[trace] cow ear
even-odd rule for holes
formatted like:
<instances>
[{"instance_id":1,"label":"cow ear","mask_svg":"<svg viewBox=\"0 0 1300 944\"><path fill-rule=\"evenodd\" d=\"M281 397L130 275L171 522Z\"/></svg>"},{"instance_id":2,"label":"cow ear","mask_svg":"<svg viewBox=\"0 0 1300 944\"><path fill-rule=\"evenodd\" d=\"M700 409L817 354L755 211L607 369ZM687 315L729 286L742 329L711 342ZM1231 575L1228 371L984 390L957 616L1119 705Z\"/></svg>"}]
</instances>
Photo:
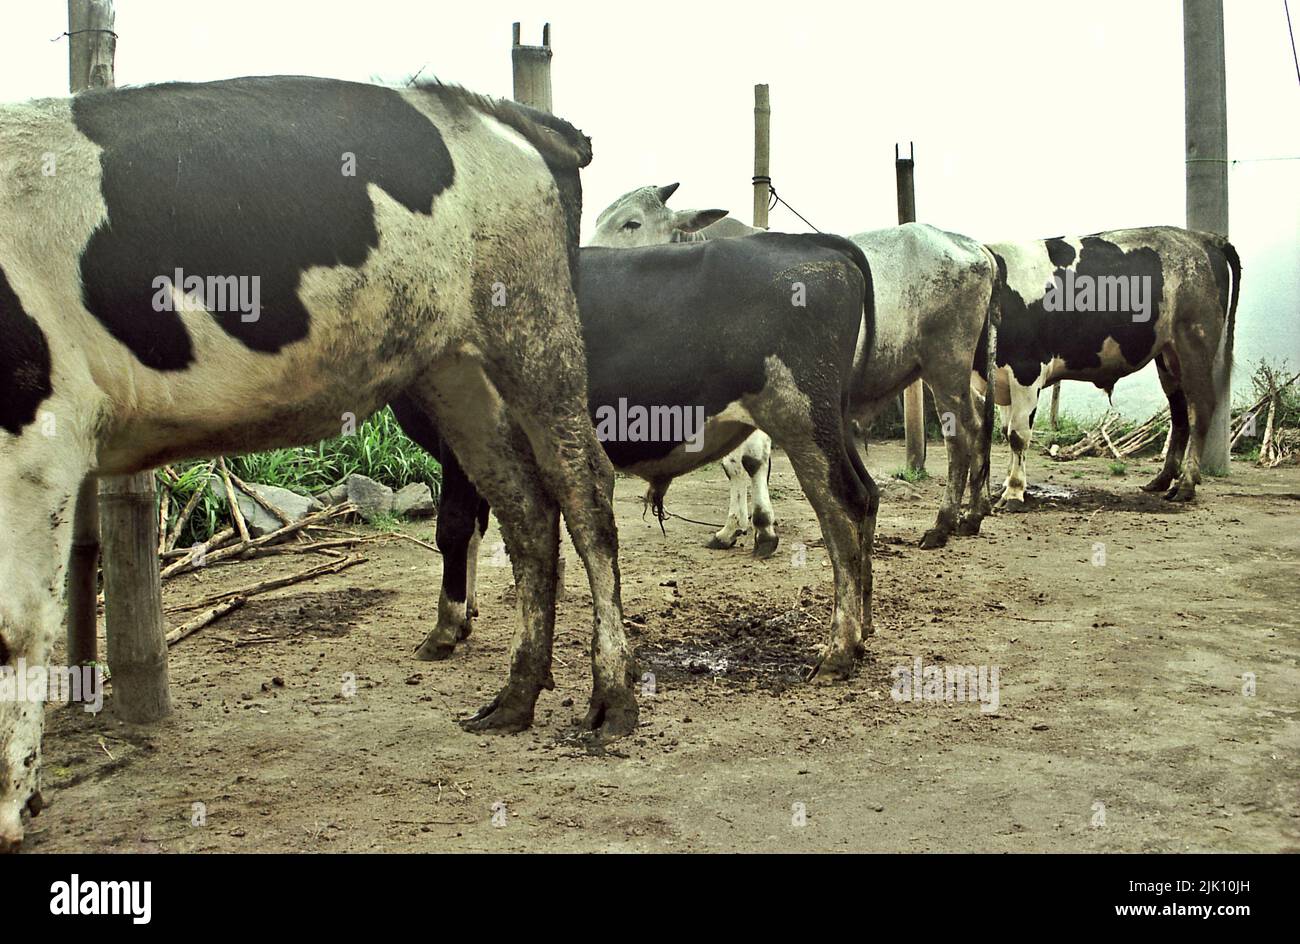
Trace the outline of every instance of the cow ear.
<instances>
[{"instance_id":1,"label":"cow ear","mask_svg":"<svg viewBox=\"0 0 1300 944\"><path fill-rule=\"evenodd\" d=\"M723 209L707 209L703 210L688 210L678 211L674 216L674 228L687 232L695 232L708 226L722 219L728 215L728 211Z\"/></svg>"},{"instance_id":2,"label":"cow ear","mask_svg":"<svg viewBox=\"0 0 1300 944\"><path fill-rule=\"evenodd\" d=\"M666 204L667 201L678 188L680 185L679 181L671 184L663 186L657 188L658 195L661 202Z\"/></svg>"}]
</instances>

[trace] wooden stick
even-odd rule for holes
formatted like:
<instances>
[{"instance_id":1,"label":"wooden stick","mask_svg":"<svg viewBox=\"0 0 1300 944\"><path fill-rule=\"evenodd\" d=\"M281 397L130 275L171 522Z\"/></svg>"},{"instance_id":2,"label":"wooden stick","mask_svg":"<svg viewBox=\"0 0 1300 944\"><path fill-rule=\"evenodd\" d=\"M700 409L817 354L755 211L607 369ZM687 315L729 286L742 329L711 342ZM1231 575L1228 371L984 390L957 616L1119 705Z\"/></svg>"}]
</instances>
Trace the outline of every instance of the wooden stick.
<instances>
[{"instance_id":1,"label":"wooden stick","mask_svg":"<svg viewBox=\"0 0 1300 944\"><path fill-rule=\"evenodd\" d=\"M208 488L211 474L215 466L215 461L210 461L199 485L184 507L175 525L168 535L164 550L169 551L173 550L187 522Z\"/></svg>"},{"instance_id":2,"label":"wooden stick","mask_svg":"<svg viewBox=\"0 0 1300 944\"><path fill-rule=\"evenodd\" d=\"M217 593L196 601L179 605L170 609L175 612L197 609L215 604L230 598L240 598L241 602L250 597L324 575L335 573L367 561L366 557L357 557L320 564L291 575L264 580L233 590Z\"/></svg>"},{"instance_id":3,"label":"wooden stick","mask_svg":"<svg viewBox=\"0 0 1300 944\"><path fill-rule=\"evenodd\" d=\"M397 537L409 541L436 553L441 554L441 551L434 545L409 535L404 534L400 532L390 532L391 536Z\"/></svg>"},{"instance_id":4,"label":"wooden stick","mask_svg":"<svg viewBox=\"0 0 1300 944\"><path fill-rule=\"evenodd\" d=\"M201 555L205 555L210 551L222 546L234 536L234 528L228 528L216 534L206 542L199 544L196 548L192 548L181 560L163 569L161 576L164 580L182 571Z\"/></svg>"},{"instance_id":5,"label":"wooden stick","mask_svg":"<svg viewBox=\"0 0 1300 944\"><path fill-rule=\"evenodd\" d=\"M164 638L168 647L174 645L228 613L243 606L246 601L241 597L236 596L217 605L189 621L168 632Z\"/></svg>"},{"instance_id":6,"label":"wooden stick","mask_svg":"<svg viewBox=\"0 0 1300 944\"><path fill-rule=\"evenodd\" d=\"M244 542L252 541L249 532L238 503L228 470L223 457L217 460L231 512L234 521Z\"/></svg>"},{"instance_id":7,"label":"wooden stick","mask_svg":"<svg viewBox=\"0 0 1300 944\"><path fill-rule=\"evenodd\" d=\"M261 537L250 541L241 541L237 544L208 553L205 546L206 563L213 563L241 555L252 549L264 547L284 539L313 524L355 511L355 505L346 503L316 513ZM163 572L164 579L194 568L193 561L196 555L192 555L169 566Z\"/></svg>"},{"instance_id":8,"label":"wooden stick","mask_svg":"<svg viewBox=\"0 0 1300 944\"><path fill-rule=\"evenodd\" d=\"M165 549L167 529L170 509L171 491L169 487L164 484L159 502L158 553L162 554Z\"/></svg>"}]
</instances>

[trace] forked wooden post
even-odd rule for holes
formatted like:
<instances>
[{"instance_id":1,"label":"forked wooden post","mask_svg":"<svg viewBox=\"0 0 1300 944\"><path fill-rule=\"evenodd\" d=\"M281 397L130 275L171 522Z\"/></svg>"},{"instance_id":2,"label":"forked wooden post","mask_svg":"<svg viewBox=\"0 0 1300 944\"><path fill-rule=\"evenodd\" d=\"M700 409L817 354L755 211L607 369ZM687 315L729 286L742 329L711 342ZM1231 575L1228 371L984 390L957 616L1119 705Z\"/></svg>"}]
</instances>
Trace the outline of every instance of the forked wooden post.
<instances>
[{"instance_id":1,"label":"forked wooden post","mask_svg":"<svg viewBox=\"0 0 1300 944\"><path fill-rule=\"evenodd\" d=\"M514 101L548 113L552 111L551 65L552 53L550 41L550 24L544 24L542 46L521 45L521 24L517 22L512 25L512 54Z\"/></svg>"},{"instance_id":2,"label":"forked wooden post","mask_svg":"<svg viewBox=\"0 0 1300 944\"><path fill-rule=\"evenodd\" d=\"M903 395L906 454L906 467L912 471L923 471L925 467L926 453L924 402L924 383L918 378L906 388ZM901 157L896 143L895 150L898 220L900 224L916 221L914 182L914 146L909 145L909 157Z\"/></svg>"},{"instance_id":3,"label":"forked wooden post","mask_svg":"<svg viewBox=\"0 0 1300 944\"><path fill-rule=\"evenodd\" d=\"M147 723L167 716L171 711L158 560L158 513L153 472L106 478L99 482L108 659L114 685L113 706L124 720ZM115 14L111 0L68 0L70 86L72 93L114 86ZM95 658L95 585L94 540L95 516L90 499L97 484L89 478L80 491L74 527L74 552L70 561L69 596L69 663Z\"/></svg>"},{"instance_id":4,"label":"forked wooden post","mask_svg":"<svg viewBox=\"0 0 1300 944\"><path fill-rule=\"evenodd\" d=\"M769 88L768 84L755 84L754 89L754 164L753 187L753 227L767 230L769 221L770 185L770 120L771 114Z\"/></svg>"}]
</instances>

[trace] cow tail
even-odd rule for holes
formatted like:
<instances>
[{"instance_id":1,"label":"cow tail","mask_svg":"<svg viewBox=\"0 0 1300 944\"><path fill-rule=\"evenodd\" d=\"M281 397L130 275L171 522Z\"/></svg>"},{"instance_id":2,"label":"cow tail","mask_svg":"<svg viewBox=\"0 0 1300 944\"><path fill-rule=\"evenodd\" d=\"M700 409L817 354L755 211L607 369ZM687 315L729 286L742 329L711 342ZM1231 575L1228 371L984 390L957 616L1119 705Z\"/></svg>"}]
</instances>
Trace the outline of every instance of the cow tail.
<instances>
[{"instance_id":1,"label":"cow tail","mask_svg":"<svg viewBox=\"0 0 1300 944\"><path fill-rule=\"evenodd\" d=\"M981 439L979 445L980 453L984 466L984 491L991 499L991 452L995 423L995 404L994 385L997 366L997 339L1001 316L1000 299L1000 271L995 258L986 250L991 267L991 292L977 349L975 369L983 373L986 387L982 413ZM973 503L977 496L972 496Z\"/></svg>"},{"instance_id":2,"label":"cow tail","mask_svg":"<svg viewBox=\"0 0 1300 944\"><path fill-rule=\"evenodd\" d=\"M1228 307L1225 330L1226 334L1223 346L1223 359L1217 379L1221 385L1219 391L1227 397L1226 402L1231 403L1231 376L1233 361L1235 323L1240 291L1241 273L1241 262L1236 248L1225 239L1220 247L1226 257L1231 273L1230 303Z\"/></svg>"}]
</instances>

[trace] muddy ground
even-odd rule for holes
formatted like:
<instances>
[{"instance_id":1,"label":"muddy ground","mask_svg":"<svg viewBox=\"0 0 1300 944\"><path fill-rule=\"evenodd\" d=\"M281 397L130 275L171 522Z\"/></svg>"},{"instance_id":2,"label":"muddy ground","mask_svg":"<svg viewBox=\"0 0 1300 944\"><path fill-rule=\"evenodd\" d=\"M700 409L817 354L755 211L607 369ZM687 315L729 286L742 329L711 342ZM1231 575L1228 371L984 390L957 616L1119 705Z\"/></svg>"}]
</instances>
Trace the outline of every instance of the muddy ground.
<instances>
[{"instance_id":1,"label":"muddy ground","mask_svg":"<svg viewBox=\"0 0 1300 944\"><path fill-rule=\"evenodd\" d=\"M555 691L543 693L533 731L515 736L468 735L455 723L492 696L504 677L514 614L494 529L483 545L477 632L449 663L419 663L410 655L435 617L439 556L413 543L384 534L362 548L368 561L341 574L260 597L171 650L172 719L152 728L136 728L66 707L50 708L45 765L46 811L31 824L28 851L869 850L1300 851L1300 568L1300 470L1237 466L1230 479L1208 480L1194 506L1172 506L1137 491L1155 467L1142 460L1117 477L1100 459L1058 465L1035 456L1030 479L1075 489L1073 497L988 519L983 535L928 552L915 547L941 493L944 455L931 446L931 479L914 488L895 481L884 494L876 557L876 634L858 678L830 687L802 682L830 616L829 567L815 521L784 456L777 455L771 483L783 546L769 561L704 548L710 529L674 517L665 536L641 514L639 482L620 478L617 494L626 611L644 670L654 674L654 693L642 696L642 727L601 753L577 729L588 693L589 600L572 547L556 645ZM894 701L892 669L922 663L998 667L999 710L986 713L978 702ZM297 555L219 567L166 584L168 606L306 566ZM724 476L715 466L675 483L667 507L683 517L720 523L727 503ZM868 464L881 481L903 464L900 446L874 446ZM356 674L355 695L343 694L347 674ZM1246 673L1254 674L1255 694L1242 694ZM432 539L429 523L405 532Z\"/></svg>"}]
</instances>

